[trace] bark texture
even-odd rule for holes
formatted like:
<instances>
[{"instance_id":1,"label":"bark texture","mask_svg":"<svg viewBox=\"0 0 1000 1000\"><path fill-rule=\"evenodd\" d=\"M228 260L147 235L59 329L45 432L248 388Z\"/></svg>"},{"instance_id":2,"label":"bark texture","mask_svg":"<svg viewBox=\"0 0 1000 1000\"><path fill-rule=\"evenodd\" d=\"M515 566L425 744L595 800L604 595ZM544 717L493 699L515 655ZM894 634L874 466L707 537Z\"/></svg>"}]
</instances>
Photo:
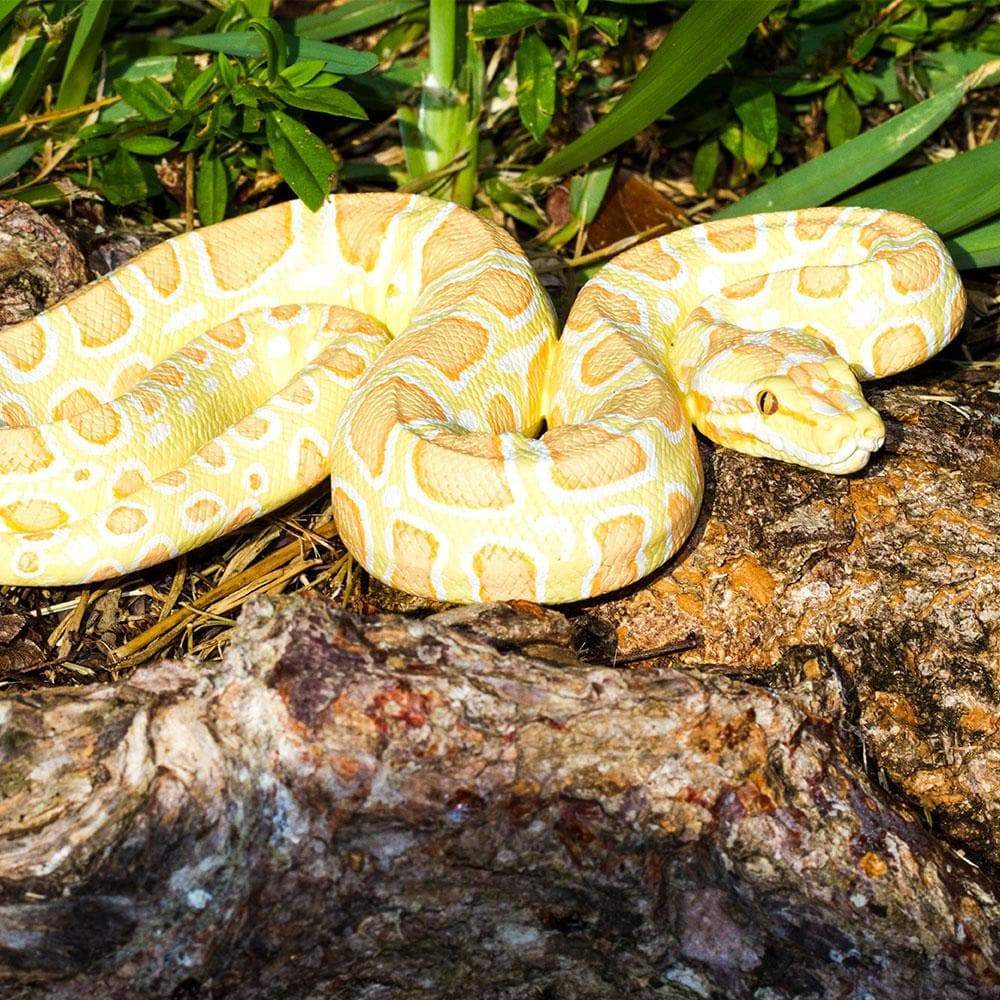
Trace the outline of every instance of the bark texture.
<instances>
[{"instance_id":1,"label":"bark texture","mask_svg":"<svg viewBox=\"0 0 1000 1000\"><path fill-rule=\"evenodd\" d=\"M762 675L804 650L827 658L844 678L850 710L868 755L890 784L932 817L936 828L982 861L1000 862L1000 489L1000 362L986 360L973 365L939 363L870 390L868 396L887 421L887 444L862 474L850 477L823 476L780 463L753 460L721 448L705 455L710 490L698 531L668 570L639 590L591 609L615 628L624 650L661 646L694 631L702 636L701 648L684 655L687 663L718 662L746 675Z\"/></svg>"},{"instance_id":2,"label":"bark texture","mask_svg":"<svg viewBox=\"0 0 1000 1000\"><path fill-rule=\"evenodd\" d=\"M575 644L601 642L561 616L530 607L453 611L444 619L358 618L314 599L257 603L245 613L239 639L220 663L164 663L118 684L31 692L0 702L0 987L5 997L617 997L1000 996L1000 902L984 875L935 840L864 773L843 707L843 679L829 654L789 656L764 688L713 670L622 670L582 663L570 654ZM526 645L547 658L511 650Z\"/></svg>"}]
</instances>

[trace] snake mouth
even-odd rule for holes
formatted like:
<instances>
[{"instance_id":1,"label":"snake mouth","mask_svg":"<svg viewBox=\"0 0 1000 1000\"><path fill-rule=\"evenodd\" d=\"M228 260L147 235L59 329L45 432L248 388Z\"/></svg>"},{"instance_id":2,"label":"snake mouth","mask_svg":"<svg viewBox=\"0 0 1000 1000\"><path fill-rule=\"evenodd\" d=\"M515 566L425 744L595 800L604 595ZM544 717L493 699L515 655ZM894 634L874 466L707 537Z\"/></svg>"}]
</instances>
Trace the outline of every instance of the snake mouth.
<instances>
[{"instance_id":1,"label":"snake mouth","mask_svg":"<svg viewBox=\"0 0 1000 1000\"><path fill-rule=\"evenodd\" d=\"M884 443L884 433L868 436L860 436L849 438L835 452L817 452L797 446L764 428L759 428L757 434L773 451L773 457L829 474L845 474L857 471L865 466L873 453L881 448Z\"/></svg>"}]
</instances>

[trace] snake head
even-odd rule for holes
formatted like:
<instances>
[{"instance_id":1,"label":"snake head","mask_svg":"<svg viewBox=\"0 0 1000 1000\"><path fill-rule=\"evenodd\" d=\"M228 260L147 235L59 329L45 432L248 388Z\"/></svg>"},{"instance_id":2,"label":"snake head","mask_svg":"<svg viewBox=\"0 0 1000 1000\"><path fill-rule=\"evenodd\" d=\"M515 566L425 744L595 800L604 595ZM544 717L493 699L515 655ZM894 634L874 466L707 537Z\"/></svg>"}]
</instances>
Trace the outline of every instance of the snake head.
<instances>
[{"instance_id":1,"label":"snake head","mask_svg":"<svg viewBox=\"0 0 1000 1000\"><path fill-rule=\"evenodd\" d=\"M773 458L829 473L848 473L860 469L884 442L885 428L880 415L867 404L859 385L847 363L835 355L818 360L792 361L782 365L779 372L758 375L742 384L712 378L710 384L699 387L697 377L693 386L699 401L694 418L699 429L717 443L751 455Z\"/></svg>"}]
</instances>

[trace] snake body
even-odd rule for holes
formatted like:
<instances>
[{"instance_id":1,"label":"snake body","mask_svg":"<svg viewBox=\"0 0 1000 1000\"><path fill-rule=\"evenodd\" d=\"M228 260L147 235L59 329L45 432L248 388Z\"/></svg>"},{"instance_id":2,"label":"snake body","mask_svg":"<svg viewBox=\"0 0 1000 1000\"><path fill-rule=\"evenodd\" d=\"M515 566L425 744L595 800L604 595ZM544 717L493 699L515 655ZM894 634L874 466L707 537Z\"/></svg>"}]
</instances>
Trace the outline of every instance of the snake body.
<instances>
[{"instance_id":1,"label":"snake body","mask_svg":"<svg viewBox=\"0 0 1000 1000\"><path fill-rule=\"evenodd\" d=\"M408 592L458 602L516 598L562 603L617 589L656 569L678 549L693 527L702 497L703 479L693 427L723 445L840 474L860 468L884 438L883 422L864 400L857 380L885 376L917 364L941 349L958 332L966 305L962 286L941 240L914 218L863 208L832 208L745 217L696 226L638 246L614 259L581 290L559 340L552 306L521 249L506 231L459 207L418 196L333 195L316 214L291 201L170 239L39 315L0 332L0 583L61 585L100 580L160 562L243 525L332 474L333 509L344 544L373 575Z\"/></svg>"}]
</instances>

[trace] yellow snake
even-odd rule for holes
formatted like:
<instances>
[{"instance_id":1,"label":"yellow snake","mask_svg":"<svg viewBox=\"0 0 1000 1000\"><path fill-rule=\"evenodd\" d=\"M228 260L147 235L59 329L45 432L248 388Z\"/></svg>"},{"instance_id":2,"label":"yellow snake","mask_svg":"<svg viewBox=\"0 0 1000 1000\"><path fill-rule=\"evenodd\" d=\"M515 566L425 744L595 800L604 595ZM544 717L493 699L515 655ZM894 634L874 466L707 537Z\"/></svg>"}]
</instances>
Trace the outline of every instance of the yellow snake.
<instances>
[{"instance_id":1,"label":"yellow snake","mask_svg":"<svg viewBox=\"0 0 1000 1000\"><path fill-rule=\"evenodd\" d=\"M883 422L865 402L857 381L888 375L926 360L951 340L964 318L965 294L947 252L935 234L910 217L859 208L829 208L753 216L693 227L644 244L615 258L581 290L559 341L552 307L521 249L507 232L460 207L417 196L334 195L316 214L291 201L170 239L34 318L0 332L0 583L59 585L94 581L152 565L223 534L284 503L332 473L334 515L346 546L371 574L405 591L455 602L524 598L545 602L575 601L629 584L662 565L685 540L699 511L703 479L692 424L721 445L837 473L856 471L883 442Z\"/></svg>"}]
</instances>

